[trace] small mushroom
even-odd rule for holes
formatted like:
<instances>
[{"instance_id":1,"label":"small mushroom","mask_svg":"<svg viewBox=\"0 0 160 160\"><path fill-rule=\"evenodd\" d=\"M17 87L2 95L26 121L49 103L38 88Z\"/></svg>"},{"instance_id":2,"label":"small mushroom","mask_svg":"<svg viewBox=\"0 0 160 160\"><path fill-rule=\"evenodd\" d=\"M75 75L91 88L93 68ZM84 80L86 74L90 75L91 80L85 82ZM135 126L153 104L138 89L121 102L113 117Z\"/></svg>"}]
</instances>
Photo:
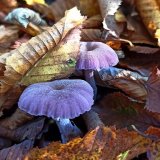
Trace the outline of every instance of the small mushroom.
<instances>
[{"instance_id":1,"label":"small mushroom","mask_svg":"<svg viewBox=\"0 0 160 160\"><path fill-rule=\"evenodd\" d=\"M77 70L84 70L85 78L88 83L90 83L90 84L94 90L94 98L96 98L97 93L97 89L94 77L94 70L97 70L103 68L109 68L110 66L114 66L119 62L118 57L115 51L107 45L103 43L99 42L81 42L80 49L80 56L77 62L76 67Z\"/></svg>"},{"instance_id":2,"label":"small mushroom","mask_svg":"<svg viewBox=\"0 0 160 160\"><path fill-rule=\"evenodd\" d=\"M26 28L29 23L30 22L31 22L36 25L46 25L46 22L43 20L41 18L39 14L32 10L27 8L16 8L5 17L5 20L12 23L16 23L20 24L24 27Z\"/></svg>"},{"instance_id":3,"label":"small mushroom","mask_svg":"<svg viewBox=\"0 0 160 160\"><path fill-rule=\"evenodd\" d=\"M57 81L33 84L26 88L20 97L18 104L19 108L24 111L32 115L38 116L42 116L42 115L53 118L56 122L59 128L61 135L62 143L66 143L68 141L73 138L81 135L81 131L80 130L74 123L69 120L79 116L81 114L85 113L85 112L90 110L92 105L93 105L93 90L92 88L86 81L82 80L55 80Z\"/></svg>"}]
</instances>

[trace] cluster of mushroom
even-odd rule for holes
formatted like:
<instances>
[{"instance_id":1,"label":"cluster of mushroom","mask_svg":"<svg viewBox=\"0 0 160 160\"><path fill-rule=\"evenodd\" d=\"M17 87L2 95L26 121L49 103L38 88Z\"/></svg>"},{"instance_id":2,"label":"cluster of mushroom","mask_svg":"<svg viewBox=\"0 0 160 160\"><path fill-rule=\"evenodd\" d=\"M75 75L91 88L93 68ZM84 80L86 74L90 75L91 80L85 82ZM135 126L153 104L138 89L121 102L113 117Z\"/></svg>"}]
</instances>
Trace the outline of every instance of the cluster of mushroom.
<instances>
[{"instance_id":1,"label":"cluster of mushroom","mask_svg":"<svg viewBox=\"0 0 160 160\"><path fill-rule=\"evenodd\" d=\"M97 89L96 84L94 78L94 70L97 70L101 68L113 66L118 63L118 58L115 52L110 47L105 44L98 42L81 42L80 52L80 56L77 62L76 67L77 70L84 70L85 76L86 81L82 80L72 80L66 79L40 83L30 85L22 94L19 100L18 105L20 109L32 115L39 116L46 116L54 119L55 120L61 134L62 143L66 143L71 139L78 136L81 136L82 134L79 128L72 122L70 120L90 110L94 102L93 95L95 99L97 93ZM92 93L94 89L94 94Z\"/></svg>"}]
</instances>

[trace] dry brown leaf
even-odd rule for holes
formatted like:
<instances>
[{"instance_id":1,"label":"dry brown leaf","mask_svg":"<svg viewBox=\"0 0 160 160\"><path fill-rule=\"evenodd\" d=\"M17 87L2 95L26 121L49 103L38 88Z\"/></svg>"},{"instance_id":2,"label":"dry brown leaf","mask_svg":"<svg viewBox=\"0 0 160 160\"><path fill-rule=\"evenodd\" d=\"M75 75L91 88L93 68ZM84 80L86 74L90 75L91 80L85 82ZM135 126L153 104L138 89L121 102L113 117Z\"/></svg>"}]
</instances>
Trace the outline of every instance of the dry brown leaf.
<instances>
[{"instance_id":1,"label":"dry brown leaf","mask_svg":"<svg viewBox=\"0 0 160 160\"><path fill-rule=\"evenodd\" d=\"M10 12L11 10L18 6L17 0L1 0L0 5L1 11L2 11L6 13Z\"/></svg>"},{"instance_id":2,"label":"dry brown leaf","mask_svg":"<svg viewBox=\"0 0 160 160\"><path fill-rule=\"evenodd\" d=\"M132 72L128 70L120 69L113 67L108 68L110 69L102 69L99 73L99 74L101 78L106 84L107 85L109 85L119 89L123 91L124 93L133 98L140 101L145 101L147 96L147 91L145 86L147 81L148 77L144 77L139 74L135 72Z\"/></svg>"},{"instance_id":3,"label":"dry brown leaf","mask_svg":"<svg viewBox=\"0 0 160 160\"><path fill-rule=\"evenodd\" d=\"M0 55L8 51L9 51L9 49L13 42L18 39L18 34L19 30L17 26L10 26L6 27L2 25L0 27L1 32L0 33L0 50L1 54Z\"/></svg>"},{"instance_id":4,"label":"dry brown leaf","mask_svg":"<svg viewBox=\"0 0 160 160\"><path fill-rule=\"evenodd\" d=\"M0 126L10 129L14 129L20 126L28 121L32 120L33 118L34 117L30 115L23 111L21 111L18 107L17 109L12 115L7 118L0 120Z\"/></svg>"},{"instance_id":5,"label":"dry brown leaf","mask_svg":"<svg viewBox=\"0 0 160 160\"><path fill-rule=\"evenodd\" d=\"M133 47L129 47L129 50L133 52L145 54L151 54L158 53L160 50L160 48L154 48L143 46L135 46Z\"/></svg>"},{"instance_id":6,"label":"dry brown leaf","mask_svg":"<svg viewBox=\"0 0 160 160\"><path fill-rule=\"evenodd\" d=\"M88 28L92 29L97 28L97 29L101 27L102 25L102 19L101 15L97 15L93 16L89 18L85 21L84 20L83 27L85 29L90 29Z\"/></svg>"},{"instance_id":7,"label":"dry brown leaf","mask_svg":"<svg viewBox=\"0 0 160 160\"><path fill-rule=\"evenodd\" d=\"M55 19L55 21L57 21L64 16L65 11L70 9L76 6L78 6L79 3L78 0L60 0L53 2L50 6L51 9Z\"/></svg>"},{"instance_id":8,"label":"dry brown leaf","mask_svg":"<svg viewBox=\"0 0 160 160\"><path fill-rule=\"evenodd\" d=\"M80 0L79 3L81 12L83 12L81 13L87 16L87 17L91 17L95 15L100 14L100 10L99 5L97 0L86 0L88 1L84 0Z\"/></svg>"},{"instance_id":9,"label":"dry brown leaf","mask_svg":"<svg viewBox=\"0 0 160 160\"><path fill-rule=\"evenodd\" d=\"M7 110L11 109L14 104L16 104L16 103L19 98L19 97L23 91L25 87L15 85L14 87L9 90L6 94L0 96L0 107L1 105L0 110L0 115L3 115L3 110Z\"/></svg>"},{"instance_id":10,"label":"dry brown leaf","mask_svg":"<svg viewBox=\"0 0 160 160\"><path fill-rule=\"evenodd\" d=\"M106 160L115 160L120 153L121 155L121 153L129 150L129 154L130 158L133 158L138 155L147 151L148 147L151 145L152 141L143 137L139 135L134 131L129 131L126 129L117 130L113 127L110 128L106 127L97 127L96 129L87 133L83 139L81 138L77 138L71 141L66 144L61 144L57 142L53 142L49 145L46 147L41 149L35 148L30 151L23 160L42 160L46 159L59 160L68 159L66 160L79 159L87 159L89 160L94 159L99 160L97 159Z\"/></svg>"},{"instance_id":11,"label":"dry brown leaf","mask_svg":"<svg viewBox=\"0 0 160 160\"><path fill-rule=\"evenodd\" d=\"M89 159L87 158L94 159L100 159L102 156L103 150L108 140L110 142L115 135L114 134L110 128L101 128L97 127L96 129L88 133L83 139L81 138L77 138L71 141L66 144L61 144L57 142L54 142L49 145L50 146L43 148L45 149L40 149L36 148L32 150L31 151L25 158L24 160L37 160L50 159L54 160L55 159L59 160L68 159L68 160L75 159Z\"/></svg>"},{"instance_id":12,"label":"dry brown leaf","mask_svg":"<svg viewBox=\"0 0 160 160\"><path fill-rule=\"evenodd\" d=\"M79 53L79 46L80 32L77 27L83 23L84 17L80 15L79 11L75 8L74 8L66 12L66 16L63 18L52 27L46 31L39 35L33 38L26 43L21 45L20 47L8 53L4 54L0 57L1 66L0 75L1 75L0 80L1 80L0 93L1 95L5 95L16 83L20 82L26 85L37 82L50 80L53 78L64 77L72 73L74 69L75 63ZM74 18L77 14L76 19Z\"/></svg>"},{"instance_id":13,"label":"dry brown leaf","mask_svg":"<svg viewBox=\"0 0 160 160\"><path fill-rule=\"evenodd\" d=\"M10 48L15 49L22 45L24 43L28 41L31 37L26 34L25 33L22 37L18 38Z\"/></svg>"},{"instance_id":14,"label":"dry brown leaf","mask_svg":"<svg viewBox=\"0 0 160 160\"><path fill-rule=\"evenodd\" d=\"M147 98L146 107L145 105L146 109L148 109L150 111L160 113L160 105L159 107L160 101L160 72L159 68L155 67L150 76L147 82L147 85L146 86L148 94L147 93Z\"/></svg>"},{"instance_id":15,"label":"dry brown leaf","mask_svg":"<svg viewBox=\"0 0 160 160\"><path fill-rule=\"evenodd\" d=\"M131 25L132 26L132 30L128 29L130 28L125 28L123 32L121 34L121 38L127 39L131 41L133 43L143 44L154 45L156 44L154 39L149 35L147 30L144 25L139 16L135 15L134 16L130 15L128 15L127 18L127 23Z\"/></svg>"},{"instance_id":16,"label":"dry brown leaf","mask_svg":"<svg viewBox=\"0 0 160 160\"><path fill-rule=\"evenodd\" d=\"M104 42L104 41L101 37L102 33L100 29L82 29L81 32L82 30L81 37L81 41L99 41Z\"/></svg>"},{"instance_id":17,"label":"dry brown leaf","mask_svg":"<svg viewBox=\"0 0 160 160\"><path fill-rule=\"evenodd\" d=\"M30 140L26 140L18 144L16 144L8 148L7 148L0 150L0 154L1 160L22 160L25 154L33 147L34 143L34 141Z\"/></svg>"},{"instance_id":18,"label":"dry brown leaf","mask_svg":"<svg viewBox=\"0 0 160 160\"><path fill-rule=\"evenodd\" d=\"M136 5L138 12L139 12L143 22L150 33L151 35L159 40L159 44L160 42L160 32L159 34L160 30L160 5L159 5L157 0L140 0L142 1L136 0Z\"/></svg>"},{"instance_id":19,"label":"dry brown leaf","mask_svg":"<svg viewBox=\"0 0 160 160\"><path fill-rule=\"evenodd\" d=\"M26 139L32 139L32 140L36 138L42 130L44 126L44 124L45 118L40 118L38 119L37 119L28 123L24 124L21 126L13 130L11 130L7 128L5 128L1 126L0 127L1 132L0 133L0 137L3 137L9 139L13 141L18 142L22 141Z\"/></svg>"},{"instance_id":20,"label":"dry brown leaf","mask_svg":"<svg viewBox=\"0 0 160 160\"><path fill-rule=\"evenodd\" d=\"M102 99L93 106L93 110L98 113L99 116L102 121L105 125L110 126L114 125L118 128L126 128L131 129L131 125L135 125L140 131L144 131L147 130L148 127L153 126L159 127L160 125L160 119L159 119L155 116L156 114L151 113L144 109L144 104L135 102L136 101L132 101L127 97L123 94L118 92L118 93L109 94Z\"/></svg>"},{"instance_id":21,"label":"dry brown leaf","mask_svg":"<svg viewBox=\"0 0 160 160\"><path fill-rule=\"evenodd\" d=\"M55 18L53 14L51 7L47 5L45 5L38 3L34 3L32 6L32 8L36 11L40 13L46 18L50 20L53 20L54 22Z\"/></svg>"},{"instance_id":22,"label":"dry brown leaf","mask_svg":"<svg viewBox=\"0 0 160 160\"><path fill-rule=\"evenodd\" d=\"M125 52L125 57L124 59L120 59L119 66L120 64L120 67L135 71L146 77L148 77L152 71L155 66L159 66L160 64L160 60L159 62L160 56L159 52L158 52L154 54L142 54L141 52L141 54L133 52L129 52L127 49Z\"/></svg>"}]
</instances>

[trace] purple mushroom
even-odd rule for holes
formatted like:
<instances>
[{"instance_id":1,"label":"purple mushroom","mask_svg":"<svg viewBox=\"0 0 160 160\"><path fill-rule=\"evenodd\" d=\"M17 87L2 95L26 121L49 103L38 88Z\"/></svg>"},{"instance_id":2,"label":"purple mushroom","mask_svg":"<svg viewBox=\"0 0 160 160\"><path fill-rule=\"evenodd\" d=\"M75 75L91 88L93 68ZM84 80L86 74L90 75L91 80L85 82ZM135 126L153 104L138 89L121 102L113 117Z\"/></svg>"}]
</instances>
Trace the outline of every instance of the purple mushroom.
<instances>
[{"instance_id":1,"label":"purple mushroom","mask_svg":"<svg viewBox=\"0 0 160 160\"><path fill-rule=\"evenodd\" d=\"M99 42L81 42L80 49L80 56L77 62L76 67L77 70L84 70L85 78L88 83L90 83L90 84L94 90L94 98L96 97L97 93L97 89L94 77L94 70L97 70L103 68L109 68L110 66L114 66L119 62L118 57L115 51L107 45L103 43Z\"/></svg>"},{"instance_id":2,"label":"purple mushroom","mask_svg":"<svg viewBox=\"0 0 160 160\"><path fill-rule=\"evenodd\" d=\"M48 82L33 84L26 88L20 97L18 104L19 108L24 111L32 115L38 116L42 116L42 115L53 118L58 126L61 134L62 143L66 143L68 141L73 138L81 135L81 132L79 128L73 123L69 120L79 116L79 115L84 113L85 112L90 110L92 105L93 105L93 90L91 86L86 82L82 80L55 80L57 81Z\"/></svg>"}]
</instances>

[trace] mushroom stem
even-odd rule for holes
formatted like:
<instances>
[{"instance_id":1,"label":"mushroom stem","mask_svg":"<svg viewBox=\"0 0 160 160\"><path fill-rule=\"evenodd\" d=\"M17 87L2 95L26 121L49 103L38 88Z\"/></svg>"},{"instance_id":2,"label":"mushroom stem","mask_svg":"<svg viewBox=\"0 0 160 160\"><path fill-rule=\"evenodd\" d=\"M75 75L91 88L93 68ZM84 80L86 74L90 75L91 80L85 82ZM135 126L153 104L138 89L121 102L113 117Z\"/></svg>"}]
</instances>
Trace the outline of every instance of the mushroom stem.
<instances>
[{"instance_id":1,"label":"mushroom stem","mask_svg":"<svg viewBox=\"0 0 160 160\"><path fill-rule=\"evenodd\" d=\"M56 119L56 123L58 127L61 134L61 137L62 143L66 143L72 139L74 138L82 135L82 133L78 127L72 122L68 119L62 119L58 118L60 119Z\"/></svg>"},{"instance_id":2,"label":"mushroom stem","mask_svg":"<svg viewBox=\"0 0 160 160\"><path fill-rule=\"evenodd\" d=\"M97 93L97 88L96 83L94 77L94 71L90 69L91 70L85 70L84 72L85 76L85 80L92 86L94 93L94 101L96 99Z\"/></svg>"}]
</instances>

